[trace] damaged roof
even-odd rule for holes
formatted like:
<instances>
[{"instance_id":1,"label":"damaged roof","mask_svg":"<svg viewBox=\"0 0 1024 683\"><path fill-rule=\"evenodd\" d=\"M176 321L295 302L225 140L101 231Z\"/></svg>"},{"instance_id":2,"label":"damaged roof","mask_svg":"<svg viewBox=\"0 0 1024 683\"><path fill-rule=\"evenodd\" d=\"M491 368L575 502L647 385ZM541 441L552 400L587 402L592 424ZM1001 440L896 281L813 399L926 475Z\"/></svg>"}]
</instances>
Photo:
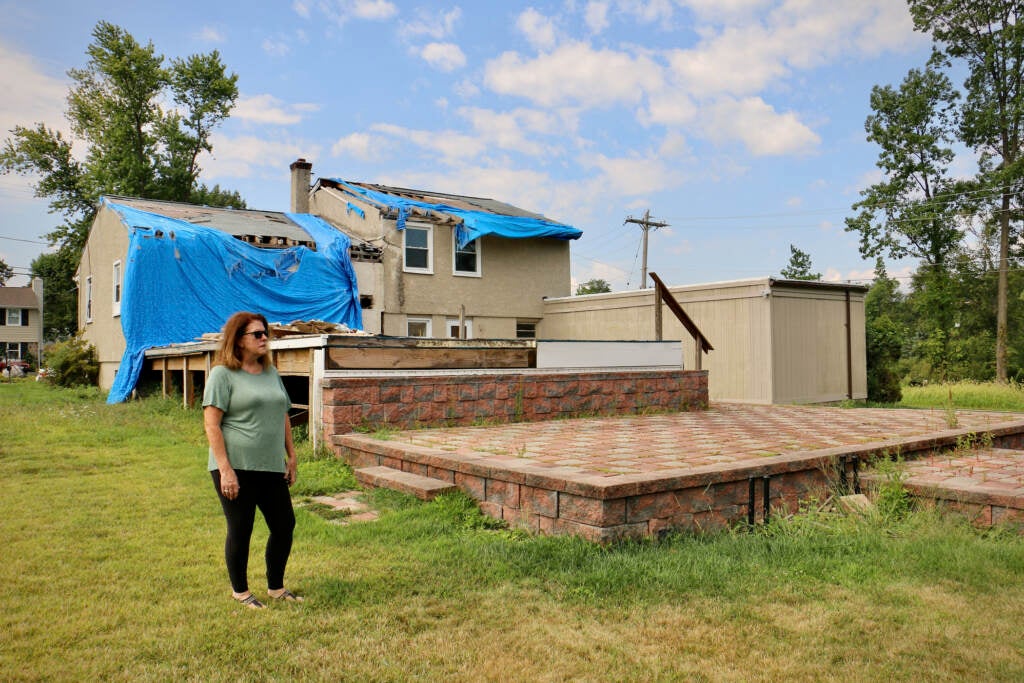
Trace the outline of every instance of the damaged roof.
<instances>
[{"instance_id":1,"label":"damaged roof","mask_svg":"<svg viewBox=\"0 0 1024 683\"><path fill-rule=\"evenodd\" d=\"M108 195L111 201L140 210L197 225L213 228L240 238L253 237L258 239L246 240L273 246L292 246L298 244L313 246L313 241L309 234L282 212L203 206L179 202ZM281 238L285 241L279 245L266 241Z\"/></svg>"}]
</instances>

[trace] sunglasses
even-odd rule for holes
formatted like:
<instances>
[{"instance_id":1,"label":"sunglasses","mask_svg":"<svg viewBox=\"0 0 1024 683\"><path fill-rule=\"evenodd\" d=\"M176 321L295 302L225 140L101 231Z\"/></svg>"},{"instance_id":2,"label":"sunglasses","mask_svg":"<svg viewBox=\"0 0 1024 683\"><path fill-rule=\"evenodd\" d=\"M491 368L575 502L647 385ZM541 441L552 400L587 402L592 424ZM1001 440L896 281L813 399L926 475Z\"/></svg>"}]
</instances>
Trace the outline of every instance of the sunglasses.
<instances>
[{"instance_id":1,"label":"sunglasses","mask_svg":"<svg viewBox=\"0 0 1024 683\"><path fill-rule=\"evenodd\" d=\"M251 335L256 339L260 339L268 337L268 332L264 330L255 330L257 331L246 332L242 334L242 336Z\"/></svg>"}]
</instances>

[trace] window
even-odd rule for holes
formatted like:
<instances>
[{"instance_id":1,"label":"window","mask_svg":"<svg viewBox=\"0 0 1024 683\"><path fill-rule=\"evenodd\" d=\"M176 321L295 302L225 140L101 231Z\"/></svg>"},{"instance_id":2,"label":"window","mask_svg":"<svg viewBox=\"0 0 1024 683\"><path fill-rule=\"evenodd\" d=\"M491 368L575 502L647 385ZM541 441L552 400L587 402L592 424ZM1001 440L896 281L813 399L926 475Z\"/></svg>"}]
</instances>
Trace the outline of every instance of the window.
<instances>
[{"instance_id":1,"label":"window","mask_svg":"<svg viewBox=\"0 0 1024 683\"><path fill-rule=\"evenodd\" d=\"M516 338L536 338L536 321L516 320Z\"/></svg>"},{"instance_id":2,"label":"window","mask_svg":"<svg viewBox=\"0 0 1024 683\"><path fill-rule=\"evenodd\" d=\"M431 320L428 318L407 318L407 336L412 337L431 337Z\"/></svg>"},{"instance_id":3,"label":"window","mask_svg":"<svg viewBox=\"0 0 1024 683\"><path fill-rule=\"evenodd\" d=\"M464 276L480 276L480 254L479 239L474 240L463 247L459 247L454 235L453 235L454 257L453 255L454 274Z\"/></svg>"},{"instance_id":4,"label":"window","mask_svg":"<svg viewBox=\"0 0 1024 683\"><path fill-rule=\"evenodd\" d=\"M22 355L21 350L22 344L17 342L10 342L6 344L5 356L8 360L22 360Z\"/></svg>"},{"instance_id":5,"label":"window","mask_svg":"<svg viewBox=\"0 0 1024 683\"><path fill-rule=\"evenodd\" d=\"M404 271L433 274L432 252L432 226L417 226L407 225L403 231Z\"/></svg>"},{"instance_id":6,"label":"window","mask_svg":"<svg viewBox=\"0 0 1024 683\"><path fill-rule=\"evenodd\" d=\"M6 311L6 319L5 324L8 326L20 326L22 323L22 309L18 308L8 308Z\"/></svg>"},{"instance_id":7,"label":"window","mask_svg":"<svg viewBox=\"0 0 1024 683\"><path fill-rule=\"evenodd\" d=\"M112 315L116 317L120 315L121 300L122 292L121 261L119 260L114 262L112 276L112 290L113 294L112 301Z\"/></svg>"},{"instance_id":8,"label":"window","mask_svg":"<svg viewBox=\"0 0 1024 683\"><path fill-rule=\"evenodd\" d=\"M92 322L92 296L93 292L92 285L92 276L86 276L85 309L85 314L86 322Z\"/></svg>"},{"instance_id":9,"label":"window","mask_svg":"<svg viewBox=\"0 0 1024 683\"><path fill-rule=\"evenodd\" d=\"M452 319L450 318L446 320L447 337L455 339L462 338L468 339L472 338L472 319L464 319L465 331L465 336L461 337L459 333L459 318Z\"/></svg>"}]
</instances>

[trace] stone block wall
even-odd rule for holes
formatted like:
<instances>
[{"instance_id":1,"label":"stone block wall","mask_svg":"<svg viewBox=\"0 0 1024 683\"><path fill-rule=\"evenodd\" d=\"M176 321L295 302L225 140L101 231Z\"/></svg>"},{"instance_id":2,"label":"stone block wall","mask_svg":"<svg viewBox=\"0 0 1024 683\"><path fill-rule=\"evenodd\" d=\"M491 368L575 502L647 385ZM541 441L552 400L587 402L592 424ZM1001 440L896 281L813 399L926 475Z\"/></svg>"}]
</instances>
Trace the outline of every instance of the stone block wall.
<instances>
[{"instance_id":1,"label":"stone block wall","mask_svg":"<svg viewBox=\"0 0 1024 683\"><path fill-rule=\"evenodd\" d=\"M323 382L322 423L326 439L358 429L389 427L403 429L434 426L448 426L546 420L595 415L621 415L705 409L708 403L708 371L676 370L650 370L621 372L503 373L407 375L328 377Z\"/></svg>"}]
</instances>

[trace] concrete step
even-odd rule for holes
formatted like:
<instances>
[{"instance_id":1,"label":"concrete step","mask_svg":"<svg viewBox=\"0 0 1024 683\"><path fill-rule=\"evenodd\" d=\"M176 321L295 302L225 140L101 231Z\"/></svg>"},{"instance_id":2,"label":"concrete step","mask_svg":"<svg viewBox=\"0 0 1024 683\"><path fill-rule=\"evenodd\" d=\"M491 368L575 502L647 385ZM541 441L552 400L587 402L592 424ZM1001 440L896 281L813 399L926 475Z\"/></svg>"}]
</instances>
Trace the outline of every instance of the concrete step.
<instances>
[{"instance_id":1,"label":"concrete step","mask_svg":"<svg viewBox=\"0 0 1024 683\"><path fill-rule=\"evenodd\" d=\"M454 491L458 488L451 483L384 466L374 466L355 469L354 474L358 482L366 487L386 488L409 494L423 500L431 500L441 494Z\"/></svg>"}]
</instances>

